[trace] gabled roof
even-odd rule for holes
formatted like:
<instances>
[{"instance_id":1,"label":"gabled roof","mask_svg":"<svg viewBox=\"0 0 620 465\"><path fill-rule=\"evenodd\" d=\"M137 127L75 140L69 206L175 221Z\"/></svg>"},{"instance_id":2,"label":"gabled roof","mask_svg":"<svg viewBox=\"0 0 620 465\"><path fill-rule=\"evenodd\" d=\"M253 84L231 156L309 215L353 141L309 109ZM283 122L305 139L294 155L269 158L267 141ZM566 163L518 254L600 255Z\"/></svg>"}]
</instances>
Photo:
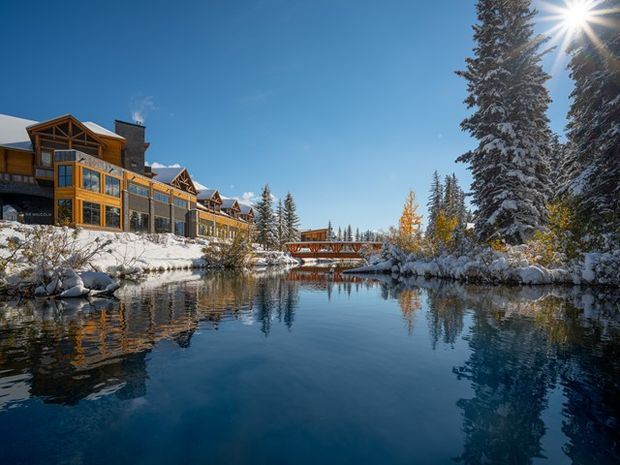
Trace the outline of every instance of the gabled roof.
<instances>
[{"instance_id":1,"label":"gabled roof","mask_svg":"<svg viewBox=\"0 0 620 465\"><path fill-rule=\"evenodd\" d=\"M31 151L33 150L32 143L26 128L37 123L36 121L21 118L3 114L0 114L0 146L18 150Z\"/></svg>"},{"instance_id":2,"label":"gabled roof","mask_svg":"<svg viewBox=\"0 0 620 465\"><path fill-rule=\"evenodd\" d=\"M155 175L153 179L166 184L169 184L185 169L181 167L177 167L171 168L167 167L165 168L152 168L152 171Z\"/></svg>"},{"instance_id":3,"label":"gabled roof","mask_svg":"<svg viewBox=\"0 0 620 465\"><path fill-rule=\"evenodd\" d=\"M222 197L222 208L227 209L240 208L237 200L232 198L228 198Z\"/></svg>"},{"instance_id":4,"label":"gabled roof","mask_svg":"<svg viewBox=\"0 0 620 465\"><path fill-rule=\"evenodd\" d=\"M88 122L83 122L84 126L85 126L93 132L99 135L114 138L121 140L125 140L125 138L91 121L86 121Z\"/></svg>"},{"instance_id":5,"label":"gabled roof","mask_svg":"<svg viewBox=\"0 0 620 465\"><path fill-rule=\"evenodd\" d=\"M246 215L250 213L251 212L253 213L254 211L252 206L238 202L241 210L241 214Z\"/></svg>"},{"instance_id":6,"label":"gabled roof","mask_svg":"<svg viewBox=\"0 0 620 465\"><path fill-rule=\"evenodd\" d=\"M221 198L218 191L214 189L204 189L199 192L197 196L198 201L199 200L212 200L216 201L221 202Z\"/></svg>"},{"instance_id":7,"label":"gabled roof","mask_svg":"<svg viewBox=\"0 0 620 465\"><path fill-rule=\"evenodd\" d=\"M0 146L19 150L32 151L33 149L29 131L39 126L56 121L60 121L70 117L85 127L89 131L96 135L124 140L124 138L113 132L93 122L81 122L70 115L64 115L46 121L40 122L17 117L9 115L0 114Z\"/></svg>"},{"instance_id":8,"label":"gabled roof","mask_svg":"<svg viewBox=\"0 0 620 465\"><path fill-rule=\"evenodd\" d=\"M167 184L195 195L197 194L197 190L187 170L182 167L152 168L151 169L154 174L153 180L166 184Z\"/></svg>"}]
</instances>

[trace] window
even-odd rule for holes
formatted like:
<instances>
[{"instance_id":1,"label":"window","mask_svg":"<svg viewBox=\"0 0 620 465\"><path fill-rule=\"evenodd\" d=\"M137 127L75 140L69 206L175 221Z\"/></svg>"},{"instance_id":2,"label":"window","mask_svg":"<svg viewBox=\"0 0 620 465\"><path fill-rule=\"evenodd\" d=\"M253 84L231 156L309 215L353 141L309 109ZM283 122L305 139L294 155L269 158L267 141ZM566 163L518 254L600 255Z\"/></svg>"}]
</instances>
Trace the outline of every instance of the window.
<instances>
[{"instance_id":1,"label":"window","mask_svg":"<svg viewBox=\"0 0 620 465\"><path fill-rule=\"evenodd\" d=\"M87 202L83 202L83 223L91 225L100 225L100 205L98 204Z\"/></svg>"},{"instance_id":2,"label":"window","mask_svg":"<svg viewBox=\"0 0 620 465\"><path fill-rule=\"evenodd\" d=\"M105 181L105 194L111 196L120 197L120 180L117 178L109 176L106 176Z\"/></svg>"},{"instance_id":3,"label":"window","mask_svg":"<svg viewBox=\"0 0 620 465\"><path fill-rule=\"evenodd\" d=\"M170 221L168 218L162 217L157 217L156 215L155 220L155 232L158 233L169 233L170 231Z\"/></svg>"},{"instance_id":4,"label":"window","mask_svg":"<svg viewBox=\"0 0 620 465\"><path fill-rule=\"evenodd\" d=\"M73 186L73 167L69 165L59 165L57 171L58 187L69 187Z\"/></svg>"},{"instance_id":5,"label":"window","mask_svg":"<svg viewBox=\"0 0 620 465\"><path fill-rule=\"evenodd\" d=\"M121 223L121 213L120 208L107 206L105 207L106 215L106 226L110 228L115 228L120 229Z\"/></svg>"},{"instance_id":6,"label":"window","mask_svg":"<svg viewBox=\"0 0 620 465\"><path fill-rule=\"evenodd\" d=\"M96 192L100 192L100 174L97 172L83 167L83 172L82 188Z\"/></svg>"},{"instance_id":7,"label":"window","mask_svg":"<svg viewBox=\"0 0 620 465\"><path fill-rule=\"evenodd\" d=\"M175 234L179 236L185 236L185 222L183 221L175 221Z\"/></svg>"},{"instance_id":8,"label":"window","mask_svg":"<svg viewBox=\"0 0 620 465\"><path fill-rule=\"evenodd\" d=\"M129 192L136 195L149 198L149 189L146 187L137 184L129 183L128 188Z\"/></svg>"},{"instance_id":9,"label":"window","mask_svg":"<svg viewBox=\"0 0 620 465\"><path fill-rule=\"evenodd\" d=\"M51 167L52 165L52 153L49 151L42 151L41 154L41 166L46 167Z\"/></svg>"},{"instance_id":10,"label":"window","mask_svg":"<svg viewBox=\"0 0 620 465\"><path fill-rule=\"evenodd\" d=\"M159 202L167 204L169 204L170 200L168 195L158 191L154 191L154 199Z\"/></svg>"},{"instance_id":11,"label":"window","mask_svg":"<svg viewBox=\"0 0 620 465\"><path fill-rule=\"evenodd\" d=\"M72 222L73 220L72 204L72 200L68 199L61 199L57 201L57 222L60 224L67 224Z\"/></svg>"},{"instance_id":12,"label":"window","mask_svg":"<svg viewBox=\"0 0 620 465\"><path fill-rule=\"evenodd\" d=\"M148 232L149 228L149 214L134 211L130 211L130 231L135 232Z\"/></svg>"},{"instance_id":13,"label":"window","mask_svg":"<svg viewBox=\"0 0 620 465\"><path fill-rule=\"evenodd\" d=\"M174 197L173 200L174 205L181 208L187 209L188 207L188 203L186 200L178 198L179 197Z\"/></svg>"}]
</instances>

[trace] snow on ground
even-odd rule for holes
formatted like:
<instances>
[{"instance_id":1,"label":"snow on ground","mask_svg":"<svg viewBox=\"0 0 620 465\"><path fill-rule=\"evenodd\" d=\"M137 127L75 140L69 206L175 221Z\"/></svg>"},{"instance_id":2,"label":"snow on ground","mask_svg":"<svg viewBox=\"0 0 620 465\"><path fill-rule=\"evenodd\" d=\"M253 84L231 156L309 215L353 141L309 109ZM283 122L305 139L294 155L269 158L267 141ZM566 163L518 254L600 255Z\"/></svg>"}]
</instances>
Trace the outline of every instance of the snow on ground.
<instances>
[{"instance_id":1,"label":"snow on ground","mask_svg":"<svg viewBox=\"0 0 620 465\"><path fill-rule=\"evenodd\" d=\"M98 271L115 275L138 272L167 271L207 267L203 255L203 249L210 241L201 238L193 239L181 237L171 234L140 234L121 232L110 232L79 229L76 240L78 245L92 244L96 241L103 243L109 241L110 245L88 262L93 271ZM297 261L283 252L263 251L255 245L253 264L259 266L298 265ZM15 236L23 239L28 230L37 227L32 225L26 225L14 222L0 221L0 245L6 245L9 238ZM0 248L0 257L8 255L8 251Z\"/></svg>"},{"instance_id":2,"label":"snow on ground","mask_svg":"<svg viewBox=\"0 0 620 465\"><path fill-rule=\"evenodd\" d=\"M390 273L405 276L434 277L451 279L459 281L481 283L501 283L531 285L552 284L603 285L620 287L620 250L603 253L586 253L581 260L572 261L566 268L547 268L537 264L529 263L527 259L517 253L504 253L486 249L477 250L477 254L460 256L446 255L434 258L421 258L414 255L407 255L394 246L387 245L381 253L370 258L368 265L347 271L351 273Z\"/></svg>"}]
</instances>

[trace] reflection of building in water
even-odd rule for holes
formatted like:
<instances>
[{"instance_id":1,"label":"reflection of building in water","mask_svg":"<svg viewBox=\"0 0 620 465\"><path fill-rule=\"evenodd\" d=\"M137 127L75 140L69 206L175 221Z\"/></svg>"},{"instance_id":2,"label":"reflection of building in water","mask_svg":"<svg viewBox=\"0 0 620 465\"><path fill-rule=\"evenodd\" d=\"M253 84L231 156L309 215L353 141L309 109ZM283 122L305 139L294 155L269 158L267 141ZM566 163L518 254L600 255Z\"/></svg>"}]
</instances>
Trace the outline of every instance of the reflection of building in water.
<instances>
[{"instance_id":1,"label":"reflection of building in water","mask_svg":"<svg viewBox=\"0 0 620 465\"><path fill-rule=\"evenodd\" d=\"M297 299L297 287L291 282L284 293L274 285L286 281L247 275L217 274L207 275L204 279L161 286L154 289L144 289L139 286L123 289L123 301L99 299L89 303L81 300L77 308L66 302L40 304L30 301L18 307L7 306L0 315L0 387L14 377L19 375L23 391L23 383L29 384L30 395L40 397L49 402L73 404L96 392L115 392L117 396L128 399L143 396L146 391L147 370L145 360L146 355L158 341L165 339L175 340L180 347L189 347L192 336L200 323L215 330L225 320L272 320L260 307L253 313L255 297L259 306L276 309L275 313L288 327L292 325ZM0 394L0 408L19 393L4 390Z\"/></svg>"}]
</instances>

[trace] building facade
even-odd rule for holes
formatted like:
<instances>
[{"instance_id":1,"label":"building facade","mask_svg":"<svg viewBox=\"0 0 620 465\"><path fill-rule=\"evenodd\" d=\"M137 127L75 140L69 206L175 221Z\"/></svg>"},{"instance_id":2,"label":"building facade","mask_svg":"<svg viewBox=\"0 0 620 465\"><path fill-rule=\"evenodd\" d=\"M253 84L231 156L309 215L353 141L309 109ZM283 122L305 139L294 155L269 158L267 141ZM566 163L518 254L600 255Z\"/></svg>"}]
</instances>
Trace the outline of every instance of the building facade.
<instances>
[{"instance_id":1,"label":"building facade","mask_svg":"<svg viewBox=\"0 0 620 465\"><path fill-rule=\"evenodd\" d=\"M40 123L7 115L0 115L0 215L26 223L39 224L61 224L102 230L150 233L172 233L187 237L208 236L228 239L251 229L252 215L242 215L235 209L222 208L223 202L218 192L212 189L199 191L186 168L150 168L145 162L145 153L149 145L145 140L145 126L116 120L114 133L92 122L81 122L70 114ZM215 199L206 196L205 191L216 193ZM251 211L251 206L243 206Z\"/></svg>"}]
</instances>

